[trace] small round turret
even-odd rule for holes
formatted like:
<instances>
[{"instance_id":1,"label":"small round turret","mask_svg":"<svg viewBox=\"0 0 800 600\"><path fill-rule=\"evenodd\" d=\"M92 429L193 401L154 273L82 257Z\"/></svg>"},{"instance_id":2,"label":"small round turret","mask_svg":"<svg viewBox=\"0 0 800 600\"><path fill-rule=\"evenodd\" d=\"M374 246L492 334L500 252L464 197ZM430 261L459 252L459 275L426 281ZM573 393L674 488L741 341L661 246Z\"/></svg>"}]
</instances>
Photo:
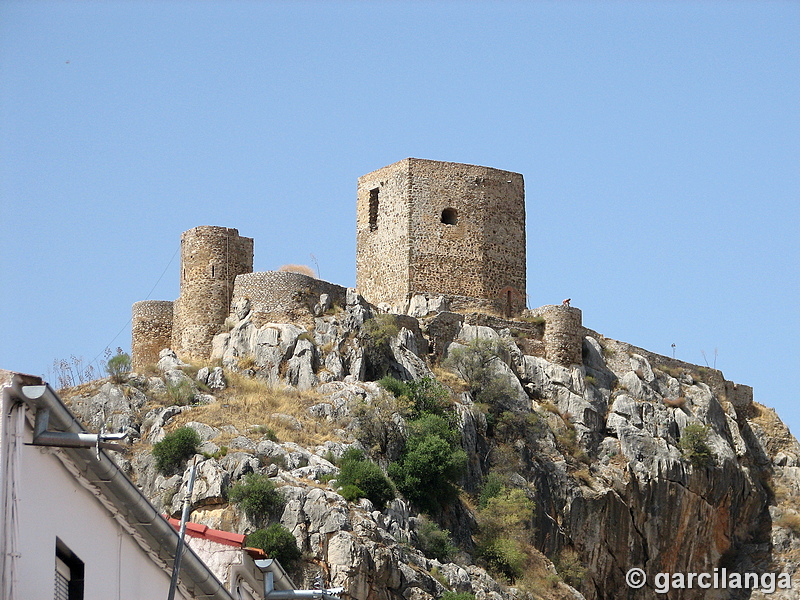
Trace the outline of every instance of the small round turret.
<instances>
[{"instance_id":1,"label":"small round turret","mask_svg":"<svg viewBox=\"0 0 800 600\"><path fill-rule=\"evenodd\" d=\"M162 349L170 347L171 343L173 319L173 301L148 300L134 303L132 309L132 340L131 353L132 371L141 372L146 366L156 364L159 359L159 354Z\"/></svg>"},{"instance_id":2,"label":"small round turret","mask_svg":"<svg viewBox=\"0 0 800 600\"><path fill-rule=\"evenodd\" d=\"M531 312L545 319L544 341L545 349L545 356L547 360L564 366L578 365L582 364L582 310L566 305L545 305Z\"/></svg>"}]
</instances>

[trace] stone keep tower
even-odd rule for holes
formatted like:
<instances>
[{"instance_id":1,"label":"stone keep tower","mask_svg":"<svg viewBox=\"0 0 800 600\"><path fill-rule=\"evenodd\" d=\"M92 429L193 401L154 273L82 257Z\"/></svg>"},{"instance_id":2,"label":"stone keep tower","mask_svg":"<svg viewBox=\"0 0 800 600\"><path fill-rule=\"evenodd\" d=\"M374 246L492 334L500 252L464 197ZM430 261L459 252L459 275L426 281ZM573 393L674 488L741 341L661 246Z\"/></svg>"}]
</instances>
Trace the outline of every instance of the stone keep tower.
<instances>
[{"instance_id":1,"label":"stone keep tower","mask_svg":"<svg viewBox=\"0 0 800 600\"><path fill-rule=\"evenodd\" d=\"M180 298L175 302L172 332L172 347L181 358L191 360L205 360L209 358L213 336L220 332L229 313L236 275L253 272L253 238L240 237L237 229L212 226L201 226L184 232L181 236Z\"/></svg>"},{"instance_id":2,"label":"stone keep tower","mask_svg":"<svg viewBox=\"0 0 800 600\"><path fill-rule=\"evenodd\" d=\"M357 289L369 302L402 306L412 294L446 295L453 309L461 311L481 309L511 315L521 312L526 307L526 257L524 184L522 175L482 166L408 158L363 176L358 179L357 213Z\"/></svg>"}]
</instances>

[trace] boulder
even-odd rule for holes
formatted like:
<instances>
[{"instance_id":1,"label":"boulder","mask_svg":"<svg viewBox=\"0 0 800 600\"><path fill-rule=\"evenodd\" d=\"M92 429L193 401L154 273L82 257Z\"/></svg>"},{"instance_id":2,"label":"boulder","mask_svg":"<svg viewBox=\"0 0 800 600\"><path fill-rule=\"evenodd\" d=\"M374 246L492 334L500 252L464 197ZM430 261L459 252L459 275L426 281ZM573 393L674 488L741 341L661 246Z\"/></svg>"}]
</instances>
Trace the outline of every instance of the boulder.
<instances>
[{"instance_id":1,"label":"boulder","mask_svg":"<svg viewBox=\"0 0 800 600\"><path fill-rule=\"evenodd\" d=\"M160 371L165 372L190 366L179 359L174 351L170 349L164 349L159 354L159 360L156 366Z\"/></svg>"}]
</instances>

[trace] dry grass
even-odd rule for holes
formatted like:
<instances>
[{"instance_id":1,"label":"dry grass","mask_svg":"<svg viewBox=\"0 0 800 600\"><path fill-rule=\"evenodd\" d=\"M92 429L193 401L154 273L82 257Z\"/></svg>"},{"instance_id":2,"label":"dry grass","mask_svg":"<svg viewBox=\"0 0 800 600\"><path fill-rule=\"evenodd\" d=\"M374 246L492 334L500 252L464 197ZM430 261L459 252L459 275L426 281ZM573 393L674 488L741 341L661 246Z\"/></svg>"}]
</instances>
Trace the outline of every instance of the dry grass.
<instances>
[{"instance_id":1,"label":"dry grass","mask_svg":"<svg viewBox=\"0 0 800 600\"><path fill-rule=\"evenodd\" d=\"M781 527L787 528L792 531L795 536L800 536L800 515L795 513L791 514L784 514L777 520L775 524Z\"/></svg>"},{"instance_id":2,"label":"dry grass","mask_svg":"<svg viewBox=\"0 0 800 600\"><path fill-rule=\"evenodd\" d=\"M321 401L322 397L314 391L301 391L288 387L274 386L262 380L247 377L234 373L226 372L229 386L226 390L218 395L218 402L194 408L181 414L174 419L174 427L179 427L190 421L199 421L218 428L228 425L234 426L243 436L255 425L266 425L274 431L279 441L289 441L304 445L317 445L337 438L333 432L334 428L332 424L317 420L307 412L308 407ZM283 420L270 418L275 413L290 415L296 418L303 427L299 430L295 430ZM221 435L215 442L220 443L233 436Z\"/></svg>"},{"instance_id":3,"label":"dry grass","mask_svg":"<svg viewBox=\"0 0 800 600\"><path fill-rule=\"evenodd\" d=\"M255 358L251 355L247 354L249 355L240 356L237 361L237 368L242 371L246 370L253 369L257 366Z\"/></svg>"},{"instance_id":4,"label":"dry grass","mask_svg":"<svg viewBox=\"0 0 800 600\"><path fill-rule=\"evenodd\" d=\"M436 365L433 369L434 376L437 380L457 394L468 391L469 389L468 383L454 373Z\"/></svg>"},{"instance_id":5,"label":"dry grass","mask_svg":"<svg viewBox=\"0 0 800 600\"><path fill-rule=\"evenodd\" d=\"M556 405L548 400L546 400L540 404L542 408L551 413L559 416L563 418L564 416Z\"/></svg>"},{"instance_id":6,"label":"dry grass","mask_svg":"<svg viewBox=\"0 0 800 600\"><path fill-rule=\"evenodd\" d=\"M541 552L530 546L525 572L523 576L515 582L515 587L534 596L543 600L565 600L575 598L564 584L562 578L550 570L550 562Z\"/></svg>"},{"instance_id":7,"label":"dry grass","mask_svg":"<svg viewBox=\"0 0 800 600\"><path fill-rule=\"evenodd\" d=\"M578 480L582 482L589 487L593 487L593 478L587 466L573 472L572 475Z\"/></svg>"},{"instance_id":8,"label":"dry grass","mask_svg":"<svg viewBox=\"0 0 800 600\"><path fill-rule=\"evenodd\" d=\"M512 320L516 320L537 325L543 325L546 321L545 317L541 316L520 316Z\"/></svg>"},{"instance_id":9,"label":"dry grass","mask_svg":"<svg viewBox=\"0 0 800 600\"><path fill-rule=\"evenodd\" d=\"M316 279L317 277L315 271L308 266L304 265L292 264L287 264L279 267L278 271L295 273L305 275Z\"/></svg>"},{"instance_id":10,"label":"dry grass","mask_svg":"<svg viewBox=\"0 0 800 600\"><path fill-rule=\"evenodd\" d=\"M664 365L660 365L656 368L669 376L677 379L684 374L684 370L679 367L675 367Z\"/></svg>"},{"instance_id":11,"label":"dry grass","mask_svg":"<svg viewBox=\"0 0 800 600\"><path fill-rule=\"evenodd\" d=\"M663 402L667 407L676 408L680 408L684 406L686 402L686 398L682 396L674 399L667 398L663 398Z\"/></svg>"},{"instance_id":12,"label":"dry grass","mask_svg":"<svg viewBox=\"0 0 800 600\"><path fill-rule=\"evenodd\" d=\"M71 387L58 389L58 393L59 397L65 400L80 396L94 396L104 384L110 380L107 378L103 378L84 383Z\"/></svg>"},{"instance_id":13,"label":"dry grass","mask_svg":"<svg viewBox=\"0 0 800 600\"><path fill-rule=\"evenodd\" d=\"M779 505L781 505L792 499L791 492L788 487L781 483L775 483L773 486L773 491L776 502Z\"/></svg>"}]
</instances>

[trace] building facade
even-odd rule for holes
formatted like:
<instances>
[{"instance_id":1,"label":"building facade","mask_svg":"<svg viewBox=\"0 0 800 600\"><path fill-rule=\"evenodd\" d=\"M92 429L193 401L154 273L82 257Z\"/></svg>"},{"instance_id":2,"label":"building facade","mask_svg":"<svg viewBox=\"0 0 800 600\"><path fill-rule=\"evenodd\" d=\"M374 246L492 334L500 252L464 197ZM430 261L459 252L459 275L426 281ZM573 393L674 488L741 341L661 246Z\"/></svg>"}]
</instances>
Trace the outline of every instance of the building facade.
<instances>
[{"instance_id":1,"label":"building facade","mask_svg":"<svg viewBox=\"0 0 800 600\"><path fill-rule=\"evenodd\" d=\"M47 438L65 438L69 444L85 443L92 435L85 432L49 386L36 377L0 371L0 395L2 399L2 421L0 425L0 497L3 513L0 523L0 596L5 600L25 600L51 598L58 600L148 600L168 597L178 534L104 452L93 447L62 447L41 443ZM233 596L193 551L184 552L176 598L182 600L233 600Z\"/></svg>"}]
</instances>

